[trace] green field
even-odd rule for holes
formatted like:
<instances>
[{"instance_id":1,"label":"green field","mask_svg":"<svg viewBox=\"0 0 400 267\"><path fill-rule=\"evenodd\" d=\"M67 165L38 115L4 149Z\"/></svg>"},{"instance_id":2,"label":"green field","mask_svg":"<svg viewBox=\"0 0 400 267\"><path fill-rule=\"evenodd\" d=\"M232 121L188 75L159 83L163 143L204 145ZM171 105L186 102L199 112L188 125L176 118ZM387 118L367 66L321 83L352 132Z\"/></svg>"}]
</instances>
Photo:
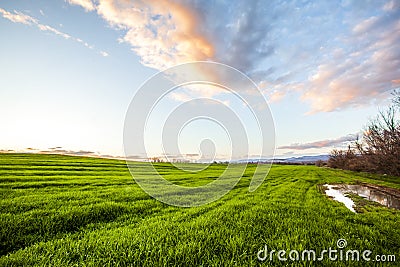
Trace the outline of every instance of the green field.
<instances>
[{"instance_id":1,"label":"green field","mask_svg":"<svg viewBox=\"0 0 400 267\"><path fill-rule=\"evenodd\" d=\"M383 266L400 266L400 211L369 204L363 207L363 213L356 214L348 210L343 204L329 199L319 189L319 184L340 182L353 183L360 181L400 188L400 178L350 172L310 166L292 166L274 165L264 183L252 194L248 190L251 174L255 167L249 165L244 176L234 189L218 201L197 208L181 208L169 206L151 198L135 183L128 170L124 161L54 155L20 154L0 154L0 266L7 266L247 266L267 265L324 266L376 266L376 262L339 261L333 262L325 259L321 262L303 261L278 261L277 257L262 262L257 259L257 252L267 246L269 250L321 250L336 247L336 241L341 238L347 239L347 249L372 250L372 256L380 254L388 255L395 254L397 262L386 262ZM173 181L182 185L193 186L213 181L224 169L225 165L212 165L202 173L202 179L179 175L173 167L166 163L159 163L158 168Z\"/></svg>"}]
</instances>

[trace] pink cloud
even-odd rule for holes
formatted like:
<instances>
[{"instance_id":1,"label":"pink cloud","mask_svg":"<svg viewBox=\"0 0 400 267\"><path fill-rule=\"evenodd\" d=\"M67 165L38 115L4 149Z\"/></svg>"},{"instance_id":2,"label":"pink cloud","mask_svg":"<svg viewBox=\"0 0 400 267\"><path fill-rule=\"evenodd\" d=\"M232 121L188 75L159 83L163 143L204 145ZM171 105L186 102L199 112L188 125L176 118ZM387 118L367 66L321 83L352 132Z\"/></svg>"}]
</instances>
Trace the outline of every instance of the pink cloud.
<instances>
[{"instance_id":1,"label":"pink cloud","mask_svg":"<svg viewBox=\"0 0 400 267\"><path fill-rule=\"evenodd\" d=\"M352 141L356 140L357 136L352 134L350 135L349 135L334 139L329 139L318 141L306 143L299 144L295 144L283 146L278 147L277 149L284 149L303 150L317 148L324 148L331 147L339 145L342 145L351 141Z\"/></svg>"},{"instance_id":2,"label":"pink cloud","mask_svg":"<svg viewBox=\"0 0 400 267\"><path fill-rule=\"evenodd\" d=\"M305 90L302 96L302 100L310 103L312 108L310 113L319 112L328 112L345 108L358 106L370 103L371 99L377 99L384 96L384 92L395 88L400 76L400 22L396 22L383 26L381 21L379 21L374 17L363 21L355 27L354 34L348 40L349 44L354 43L354 45L364 44L360 49L349 54L344 53L319 65L305 84ZM361 30L367 30L363 35Z\"/></svg>"},{"instance_id":3,"label":"pink cloud","mask_svg":"<svg viewBox=\"0 0 400 267\"><path fill-rule=\"evenodd\" d=\"M394 88L400 78L400 23L398 19L399 1L391 0L383 4L369 3L365 9L379 8L374 16L365 17L367 13L354 14L358 4L351 3L353 10L340 10L340 5L332 5L328 2L321 4L321 13L329 6L346 15L350 14L350 18L339 20L329 12L323 15L302 17L295 3L268 4L260 2L238 5L224 15L218 16L222 6L215 3L215 10L210 10L210 4L190 1L181 2L172 0L149 1L103 0L68 0L69 3L82 6L87 11L95 11L114 28L123 33L117 41L128 43L133 51L139 56L143 65L160 70L188 61L207 60L222 62L237 68L247 74L255 73L253 77L271 101L278 101L293 91L300 95L301 100L309 104L311 108L310 113L327 112L366 105L381 98L384 92ZM280 74L275 65L267 66L267 70L259 69L259 64L269 57L275 57L272 64L282 64ZM322 28L326 30L325 34L315 33L315 27L300 27L307 20L310 26L320 23ZM316 5L305 5L313 15ZM325 19L336 26L325 26ZM300 42L312 37L310 44ZM207 96L213 95L211 91L203 91ZM187 99L181 95L176 95L176 99ZM289 18L287 11L296 14ZM281 12L285 19L279 21ZM212 72L204 75L216 76ZM337 24L340 31L335 33ZM283 54L277 54L281 48ZM292 31L289 37L288 30Z\"/></svg>"},{"instance_id":4,"label":"pink cloud","mask_svg":"<svg viewBox=\"0 0 400 267\"><path fill-rule=\"evenodd\" d=\"M99 15L103 17L107 22L119 29L127 31L120 40L129 43L136 54L140 56L143 64L160 70L184 62L209 59L213 57L213 46L207 38L197 31L198 19L196 13L183 4L179 4L172 1L150 1L146 2L138 1L132 2L128 1L108 0L100 0L96 8Z\"/></svg>"}]
</instances>

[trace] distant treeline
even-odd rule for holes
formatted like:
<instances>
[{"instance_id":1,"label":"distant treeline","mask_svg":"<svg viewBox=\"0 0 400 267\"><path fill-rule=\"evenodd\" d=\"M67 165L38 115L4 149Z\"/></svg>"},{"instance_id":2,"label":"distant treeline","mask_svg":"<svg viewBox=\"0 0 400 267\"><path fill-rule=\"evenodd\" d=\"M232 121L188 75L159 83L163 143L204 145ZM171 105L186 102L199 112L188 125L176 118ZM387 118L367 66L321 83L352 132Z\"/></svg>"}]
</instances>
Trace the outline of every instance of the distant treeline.
<instances>
[{"instance_id":1,"label":"distant treeline","mask_svg":"<svg viewBox=\"0 0 400 267\"><path fill-rule=\"evenodd\" d=\"M272 162L275 164L284 165L314 165L317 163L313 161L297 162L293 162L277 161Z\"/></svg>"},{"instance_id":2,"label":"distant treeline","mask_svg":"<svg viewBox=\"0 0 400 267\"><path fill-rule=\"evenodd\" d=\"M334 150L330 153L330 157L327 163L328 167L357 171L361 171L386 174L396 176L400 176L400 122L399 118L400 104L400 91L396 89L393 93L393 103L385 110L380 112L375 118L371 120L365 128L361 137L359 137L350 144L346 150Z\"/></svg>"}]
</instances>

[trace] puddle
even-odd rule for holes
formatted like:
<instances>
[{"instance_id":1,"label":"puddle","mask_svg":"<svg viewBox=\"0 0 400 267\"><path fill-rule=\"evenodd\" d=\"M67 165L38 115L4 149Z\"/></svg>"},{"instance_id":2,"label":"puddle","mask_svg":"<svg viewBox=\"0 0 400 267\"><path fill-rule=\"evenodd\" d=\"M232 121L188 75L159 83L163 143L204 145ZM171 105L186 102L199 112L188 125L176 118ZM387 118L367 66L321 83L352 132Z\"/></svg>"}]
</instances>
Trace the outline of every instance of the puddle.
<instances>
[{"instance_id":1,"label":"puddle","mask_svg":"<svg viewBox=\"0 0 400 267\"><path fill-rule=\"evenodd\" d=\"M328 196L332 197L333 199L342 203L350 210L354 212L356 212L354 209L354 201L352 200L348 197L344 195L344 191L343 193L336 185L332 185L326 184L324 185L327 189L326 191L325 189L325 194Z\"/></svg>"},{"instance_id":2,"label":"puddle","mask_svg":"<svg viewBox=\"0 0 400 267\"><path fill-rule=\"evenodd\" d=\"M389 188L382 187L374 185L365 185L359 184L353 185L341 184L333 185L325 184L324 187L326 187L325 194L342 203L351 211L356 212L354 208L355 206L354 201L345 195L350 193L359 195L365 199L376 202L384 206L397 209L400 209L400 194L397 190Z\"/></svg>"}]
</instances>

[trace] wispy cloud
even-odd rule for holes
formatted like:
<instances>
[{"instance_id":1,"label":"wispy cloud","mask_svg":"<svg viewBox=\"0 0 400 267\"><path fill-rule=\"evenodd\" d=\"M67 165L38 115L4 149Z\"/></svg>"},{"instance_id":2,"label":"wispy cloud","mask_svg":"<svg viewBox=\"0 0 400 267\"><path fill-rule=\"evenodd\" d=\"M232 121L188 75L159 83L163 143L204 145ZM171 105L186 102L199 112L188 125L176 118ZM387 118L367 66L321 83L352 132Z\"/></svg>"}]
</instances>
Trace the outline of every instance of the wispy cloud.
<instances>
[{"instance_id":1,"label":"wispy cloud","mask_svg":"<svg viewBox=\"0 0 400 267\"><path fill-rule=\"evenodd\" d=\"M8 149L0 149L0 153L14 153L15 151L16 150Z\"/></svg>"},{"instance_id":2,"label":"wispy cloud","mask_svg":"<svg viewBox=\"0 0 400 267\"><path fill-rule=\"evenodd\" d=\"M15 23L19 23L27 25L35 26L41 31L50 33L61 37L67 40L72 40L81 44L90 49L95 49L93 45L90 45L86 42L79 38L76 38L68 34L58 30L55 28L48 25L42 24L39 21L39 20L33 17L28 15L21 12L16 11L10 12L0 8L0 14L5 18ZM99 53L103 56L108 56L108 53L104 51L99 51Z\"/></svg>"},{"instance_id":3,"label":"wispy cloud","mask_svg":"<svg viewBox=\"0 0 400 267\"><path fill-rule=\"evenodd\" d=\"M104 57L106 57L110 55L108 53L104 51L100 51L99 53Z\"/></svg>"},{"instance_id":4,"label":"wispy cloud","mask_svg":"<svg viewBox=\"0 0 400 267\"><path fill-rule=\"evenodd\" d=\"M92 11L96 8L91 0L66 0L69 4L73 5L77 5L81 6L87 11Z\"/></svg>"},{"instance_id":5,"label":"wispy cloud","mask_svg":"<svg viewBox=\"0 0 400 267\"><path fill-rule=\"evenodd\" d=\"M38 24L38 21L34 18L30 16L17 11L11 12L9 12L1 8L0 7L0 12L4 18L5 18L13 22L18 23L26 24L27 25Z\"/></svg>"},{"instance_id":6,"label":"wispy cloud","mask_svg":"<svg viewBox=\"0 0 400 267\"><path fill-rule=\"evenodd\" d=\"M99 154L95 152L91 151L78 150L78 151L69 150L61 149L55 149L53 150L47 150L39 151L39 153L48 154L48 153L53 154L71 155L84 156L99 156Z\"/></svg>"},{"instance_id":7,"label":"wispy cloud","mask_svg":"<svg viewBox=\"0 0 400 267\"><path fill-rule=\"evenodd\" d=\"M345 144L351 141L353 141L357 139L357 135L353 134L349 134L351 135L344 136L336 139L329 139L318 141L306 143L288 145L286 146L281 146L276 149L284 149L299 150L303 150L317 148L327 148L335 146L340 146Z\"/></svg>"},{"instance_id":8,"label":"wispy cloud","mask_svg":"<svg viewBox=\"0 0 400 267\"><path fill-rule=\"evenodd\" d=\"M12 150L13 149L5 150L0 150L0 153L30 153L51 154L70 155L81 156L102 157L104 156L96 152L83 150L70 150L64 149L61 147L56 147L48 148L47 150L43 150L38 148L27 147L29 148L22 149L18 149Z\"/></svg>"},{"instance_id":9,"label":"wispy cloud","mask_svg":"<svg viewBox=\"0 0 400 267\"><path fill-rule=\"evenodd\" d=\"M50 26L41 24L38 23L37 26L41 31L47 31L59 36L63 37L64 39L68 39L73 38L70 35L59 31L56 29Z\"/></svg>"},{"instance_id":10,"label":"wispy cloud","mask_svg":"<svg viewBox=\"0 0 400 267\"><path fill-rule=\"evenodd\" d=\"M337 48L327 54L328 58L323 60L318 66L313 75L309 76L309 83L305 85L307 89L303 95L303 99L311 102L312 106L314 112L325 111L330 111L369 103L371 99L378 98L382 93L398 86L394 81L400 77L400 9L389 2L382 8L389 11L377 15L371 16L358 22L351 30L348 36L344 37L342 44L348 46L345 48Z\"/></svg>"}]
</instances>

